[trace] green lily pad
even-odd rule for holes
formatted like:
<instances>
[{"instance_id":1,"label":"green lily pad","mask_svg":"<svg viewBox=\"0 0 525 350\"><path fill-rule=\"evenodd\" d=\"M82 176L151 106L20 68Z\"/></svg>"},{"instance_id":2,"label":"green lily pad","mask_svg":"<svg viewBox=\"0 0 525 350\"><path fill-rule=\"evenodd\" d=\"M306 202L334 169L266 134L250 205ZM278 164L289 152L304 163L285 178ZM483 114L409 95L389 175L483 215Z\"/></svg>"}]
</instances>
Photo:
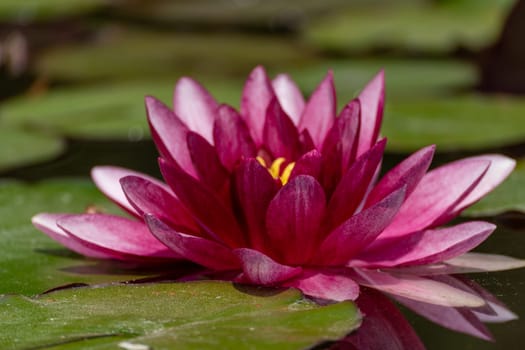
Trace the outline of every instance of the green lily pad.
<instances>
[{"instance_id":1,"label":"green lily pad","mask_svg":"<svg viewBox=\"0 0 525 350\"><path fill-rule=\"evenodd\" d=\"M30 221L32 216L40 212L83 212L89 206L94 206L108 212L122 213L123 212L103 197L88 180L66 180L62 179L27 185L16 182L6 181L0 182L0 244L2 251L0 258L0 294L14 293L32 295L62 285L73 283L98 283L127 280L154 274L156 272L134 270L129 266L111 262L103 262L86 259L64 248L34 228Z\"/></svg>"},{"instance_id":2,"label":"green lily pad","mask_svg":"<svg viewBox=\"0 0 525 350\"><path fill-rule=\"evenodd\" d=\"M33 97L22 97L5 102L0 108L0 117L7 125L20 126L37 130L50 130L55 133L75 138L90 139L114 139L135 141L149 136L149 132L144 105L144 95L153 95L171 106L171 97L177 76L168 81L123 83L72 89L53 90L44 95ZM233 86L224 81L219 84L206 84L221 102L226 102L238 104L239 99L240 83Z\"/></svg>"},{"instance_id":3,"label":"green lily pad","mask_svg":"<svg viewBox=\"0 0 525 350\"><path fill-rule=\"evenodd\" d=\"M525 159L520 159L514 171L504 183L502 184L476 204L465 211L463 215L467 216L482 217L493 216L505 213L506 212L517 211L525 214Z\"/></svg>"},{"instance_id":4,"label":"green lily pad","mask_svg":"<svg viewBox=\"0 0 525 350\"><path fill-rule=\"evenodd\" d=\"M0 3L0 19L10 21L17 19L26 21L31 20L41 20L66 16L81 14L91 11L109 3L109 0L26 0L22 1L16 0L2 0Z\"/></svg>"},{"instance_id":5,"label":"green lily pad","mask_svg":"<svg viewBox=\"0 0 525 350\"><path fill-rule=\"evenodd\" d=\"M377 1L348 7L336 15L324 18L310 26L305 35L307 41L322 49L341 53L366 52L376 49L402 50L420 52L447 53L460 46L475 50L479 49L491 43L498 35L504 18L513 1L462 1L458 3L448 2L438 4L429 1L409 0L410 1L383 2L379 4Z\"/></svg>"},{"instance_id":6,"label":"green lily pad","mask_svg":"<svg viewBox=\"0 0 525 350\"><path fill-rule=\"evenodd\" d=\"M0 125L0 138L2 147L0 147L0 172L5 171L20 166L43 161L49 160L58 156L65 150L65 144L59 137L32 132L10 127L4 125Z\"/></svg>"},{"instance_id":7,"label":"green lily pad","mask_svg":"<svg viewBox=\"0 0 525 350\"><path fill-rule=\"evenodd\" d=\"M390 151L406 152L415 150L430 144L437 144L437 151L448 151L490 149L521 143L525 141L525 101L520 99L500 96L493 97L479 96L461 96L457 97L427 99L397 100L391 103L387 103L382 134L389 139L388 147Z\"/></svg>"},{"instance_id":8,"label":"green lily pad","mask_svg":"<svg viewBox=\"0 0 525 350\"><path fill-rule=\"evenodd\" d=\"M20 296L8 296L0 299L1 328L0 347L11 350L34 348L73 349L280 349L303 349L320 341L341 338L360 324L360 316L354 304L349 302L320 306L302 297L301 293L295 290L282 291L244 287L240 290L230 283L222 282L193 282L189 283L141 285L118 285L99 288L84 288L63 290L31 299Z\"/></svg>"},{"instance_id":9,"label":"green lily pad","mask_svg":"<svg viewBox=\"0 0 525 350\"><path fill-rule=\"evenodd\" d=\"M363 88L381 69L385 70L387 102L395 101L401 98L410 99L430 96L450 94L451 91L462 89L474 85L477 78L477 73L474 66L464 62L456 61L400 59L351 59L347 60L328 60L298 68L292 68L289 72L292 77L304 91L310 93L329 70L333 70L336 84L338 101L341 106L357 95Z\"/></svg>"},{"instance_id":10,"label":"green lily pad","mask_svg":"<svg viewBox=\"0 0 525 350\"><path fill-rule=\"evenodd\" d=\"M53 79L70 80L122 79L162 77L169 75L189 75L199 78L213 76L221 78L235 75L243 77L258 64L268 66L295 65L309 60L309 53L296 42L283 38L234 34L213 34L165 33L127 30L123 29L109 29L100 33L98 42L57 48L44 54L37 63L37 69L40 73Z\"/></svg>"}]
</instances>

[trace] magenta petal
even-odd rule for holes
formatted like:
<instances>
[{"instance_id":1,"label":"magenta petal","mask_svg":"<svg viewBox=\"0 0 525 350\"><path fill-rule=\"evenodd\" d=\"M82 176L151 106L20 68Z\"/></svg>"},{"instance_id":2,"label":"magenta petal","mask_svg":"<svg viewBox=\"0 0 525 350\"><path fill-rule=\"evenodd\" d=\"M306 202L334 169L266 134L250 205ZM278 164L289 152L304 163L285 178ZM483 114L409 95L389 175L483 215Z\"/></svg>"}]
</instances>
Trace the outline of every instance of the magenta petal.
<instances>
[{"instance_id":1,"label":"magenta petal","mask_svg":"<svg viewBox=\"0 0 525 350\"><path fill-rule=\"evenodd\" d=\"M336 272L322 269L320 270L314 270L304 271L300 277L286 282L284 285L288 287L292 287L300 289L305 294L317 298L336 301L355 300L359 294L359 286L353 279L341 272Z\"/></svg>"},{"instance_id":2,"label":"magenta petal","mask_svg":"<svg viewBox=\"0 0 525 350\"><path fill-rule=\"evenodd\" d=\"M308 261L315 251L320 239L319 234L320 223L324 215L326 201L323 189L313 177L305 175L300 175L289 181L276 195L270 203L266 215L266 224L269 241L274 251L278 251L284 262L291 265L302 264Z\"/></svg>"},{"instance_id":3,"label":"magenta petal","mask_svg":"<svg viewBox=\"0 0 525 350\"><path fill-rule=\"evenodd\" d=\"M80 242L72 238L64 232L61 228L57 226L57 221L65 217L71 215L69 214L41 213L36 215L32 218L32 222L35 227L54 240L71 250L82 255L93 258L100 258L104 259L113 258L113 255L105 253L104 250L97 250L94 246L89 247L84 245Z\"/></svg>"},{"instance_id":4,"label":"magenta petal","mask_svg":"<svg viewBox=\"0 0 525 350\"><path fill-rule=\"evenodd\" d=\"M216 240L223 242L232 247L236 247L244 245L244 238L231 211L221 200L214 191L205 186L179 168L170 164L161 158L159 162L160 169L163 176L179 199L192 214L195 220L205 229L208 234Z\"/></svg>"},{"instance_id":5,"label":"magenta petal","mask_svg":"<svg viewBox=\"0 0 525 350\"><path fill-rule=\"evenodd\" d=\"M168 249L153 236L144 223L117 216L104 214L80 214L78 215L69 215L58 220L57 225L65 231L71 236L90 248L98 247L120 254L124 257L131 256L153 258L180 258L177 254Z\"/></svg>"},{"instance_id":6,"label":"magenta petal","mask_svg":"<svg viewBox=\"0 0 525 350\"><path fill-rule=\"evenodd\" d=\"M316 147L320 149L328 131L331 128L336 116L336 97L333 77L333 73L330 71L311 96L304 109L298 129L301 130L305 129L308 130Z\"/></svg>"},{"instance_id":7,"label":"magenta petal","mask_svg":"<svg viewBox=\"0 0 525 350\"><path fill-rule=\"evenodd\" d=\"M241 104L241 115L245 120L248 127L257 146L262 145L263 135L263 131L267 108L270 102L275 96L271 83L263 67L259 66L252 71L245 84L242 95Z\"/></svg>"},{"instance_id":8,"label":"magenta petal","mask_svg":"<svg viewBox=\"0 0 525 350\"><path fill-rule=\"evenodd\" d=\"M321 175L322 167L322 157L318 150L314 149L304 154L297 160L290 176L290 179L300 175L309 175L319 180Z\"/></svg>"},{"instance_id":9,"label":"magenta petal","mask_svg":"<svg viewBox=\"0 0 525 350\"><path fill-rule=\"evenodd\" d=\"M224 166L231 171L242 157L255 157L256 153L256 148L249 131L246 125L238 113L232 107L225 105L221 105L218 111L218 115L214 127L214 141L218 156Z\"/></svg>"},{"instance_id":10,"label":"magenta petal","mask_svg":"<svg viewBox=\"0 0 525 350\"><path fill-rule=\"evenodd\" d=\"M187 126L183 123L175 113L161 102L152 97L148 96L145 99L147 115L153 139L161 155L172 162L176 162L186 171L195 176L195 172L193 168L193 164L187 148L186 137L188 130Z\"/></svg>"},{"instance_id":11,"label":"magenta petal","mask_svg":"<svg viewBox=\"0 0 525 350\"><path fill-rule=\"evenodd\" d=\"M458 203L456 204L454 208L450 210L450 214L440 219L441 224L442 223L446 222L453 217L457 216L461 211L474 203L491 191L507 178L514 168L516 163L513 159L500 155L483 155L479 156L467 158L467 160L471 160L490 161L490 165L487 171L484 175L481 180L469 194Z\"/></svg>"},{"instance_id":12,"label":"magenta petal","mask_svg":"<svg viewBox=\"0 0 525 350\"><path fill-rule=\"evenodd\" d=\"M361 326L355 331L348 336L341 340L342 346L337 349L374 350L425 350L425 348L415 331L407 320L395 305L385 296L381 293L368 288L362 288L359 297L356 301L360 311L364 316ZM353 348L347 349L344 344L352 344Z\"/></svg>"},{"instance_id":13,"label":"magenta petal","mask_svg":"<svg viewBox=\"0 0 525 350\"><path fill-rule=\"evenodd\" d=\"M367 286L393 295L427 303L445 306L458 307L477 307L485 305L485 301L478 296L450 286L446 284L426 278L410 275L398 275L398 274L382 272L378 270L360 269L356 268L354 279L361 285Z\"/></svg>"},{"instance_id":14,"label":"magenta petal","mask_svg":"<svg viewBox=\"0 0 525 350\"><path fill-rule=\"evenodd\" d=\"M397 301L416 313L430 320L435 323L452 330L464 333L486 340L492 340L492 336L490 332L482 322L476 317L472 311L464 308L457 308L420 302L412 299L405 298L398 296L393 296Z\"/></svg>"},{"instance_id":15,"label":"magenta petal","mask_svg":"<svg viewBox=\"0 0 525 350\"><path fill-rule=\"evenodd\" d=\"M170 192L169 187L160 181L154 178L144 174L123 168L112 166L96 166L91 171L91 175L92 179L100 191L114 202L134 216L141 217L133 206L129 202L121 187L120 180L121 179L127 176L136 176L145 179L163 189Z\"/></svg>"},{"instance_id":16,"label":"magenta petal","mask_svg":"<svg viewBox=\"0 0 525 350\"><path fill-rule=\"evenodd\" d=\"M455 226L431 230L425 230L405 235L392 240L378 240L377 243L380 248L375 249L365 253L364 259L370 266L381 267L388 267L430 264L453 258L466 252L474 248L486 239L494 230L496 226L490 223L473 221L461 224Z\"/></svg>"},{"instance_id":17,"label":"magenta petal","mask_svg":"<svg viewBox=\"0 0 525 350\"><path fill-rule=\"evenodd\" d=\"M182 257L201 265L214 270L224 270L235 269L239 267L239 262L230 249L220 244L210 240L176 231L168 226L152 215L146 215L145 218L147 224L153 235L161 242Z\"/></svg>"},{"instance_id":18,"label":"magenta petal","mask_svg":"<svg viewBox=\"0 0 525 350\"><path fill-rule=\"evenodd\" d=\"M412 194L408 197L391 225L382 233L381 238L394 237L402 236L407 233L421 230L433 226L440 217L447 214L464 198L468 195L481 179L489 166L489 162L484 160L460 160L440 167L433 170L425 175L416 187Z\"/></svg>"},{"instance_id":19,"label":"magenta petal","mask_svg":"<svg viewBox=\"0 0 525 350\"><path fill-rule=\"evenodd\" d=\"M428 169L431 163L435 149L434 145L423 148L404 160L384 175L379 182L373 189L367 198L367 202L365 207L369 206L379 201L394 190L406 185L406 198L410 195L423 177Z\"/></svg>"},{"instance_id":20,"label":"magenta petal","mask_svg":"<svg viewBox=\"0 0 525 350\"><path fill-rule=\"evenodd\" d=\"M385 89L384 72L381 70L366 86L360 94L358 98L361 104L361 121L359 137L359 142L357 154L359 156L363 154L371 147L375 144L378 138L383 116L384 100Z\"/></svg>"},{"instance_id":21,"label":"magenta petal","mask_svg":"<svg viewBox=\"0 0 525 350\"><path fill-rule=\"evenodd\" d=\"M283 265L276 262L269 257L258 251L246 248L241 248L239 249L235 249L234 252L241 262L243 273L242 279L250 283L262 285L274 285L287 280L301 274L303 268Z\"/></svg>"},{"instance_id":22,"label":"magenta petal","mask_svg":"<svg viewBox=\"0 0 525 350\"><path fill-rule=\"evenodd\" d=\"M326 259L325 263L339 265L343 265L373 241L391 221L397 212L403 201L405 189L403 188L391 194L375 205L360 212L352 216L329 234L320 247L320 256Z\"/></svg>"},{"instance_id":23,"label":"magenta petal","mask_svg":"<svg viewBox=\"0 0 525 350\"><path fill-rule=\"evenodd\" d=\"M272 81L272 85L279 102L283 109L293 122L295 126L298 125L305 106L305 101L301 92L297 86L289 76L285 74L280 74Z\"/></svg>"},{"instance_id":24,"label":"magenta petal","mask_svg":"<svg viewBox=\"0 0 525 350\"><path fill-rule=\"evenodd\" d=\"M328 205L328 211L329 215L328 219L329 225L329 229L333 229L350 217L360 205L374 176L380 164L386 143L386 140L382 140L371 149L356 160L345 173L336 188Z\"/></svg>"},{"instance_id":25,"label":"magenta petal","mask_svg":"<svg viewBox=\"0 0 525 350\"><path fill-rule=\"evenodd\" d=\"M289 160L294 159L297 157L300 150L300 146L298 131L289 117L285 114L276 98L273 98L268 105L263 133L263 137L264 145L274 158L283 157Z\"/></svg>"},{"instance_id":26,"label":"magenta petal","mask_svg":"<svg viewBox=\"0 0 525 350\"><path fill-rule=\"evenodd\" d=\"M239 207L249 234L248 238L251 247L263 252L270 251L270 246L267 240L265 221L266 217L266 211L271 200L279 190L279 186L266 169L253 158L244 160L235 171L235 188Z\"/></svg>"},{"instance_id":27,"label":"magenta petal","mask_svg":"<svg viewBox=\"0 0 525 350\"><path fill-rule=\"evenodd\" d=\"M193 132L188 132L187 139L188 147L193 164L200 180L210 188L215 190L215 192L220 193L225 190L225 186L228 180L228 173L221 163L214 147L207 142L201 135Z\"/></svg>"},{"instance_id":28,"label":"magenta petal","mask_svg":"<svg viewBox=\"0 0 525 350\"><path fill-rule=\"evenodd\" d=\"M218 104L205 88L191 78L183 77L177 82L174 93L174 112L184 123L189 129L198 133L202 136L209 142L213 142L213 126L216 115Z\"/></svg>"},{"instance_id":29,"label":"magenta petal","mask_svg":"<svg viewBox=\"0 0 525 350\"><path fill-rule=\"evenodd\" d=\"M152 214L176 228L186 230L184 231L198 232L199 228L189 213L179 200L164 188L146 179L134 176L126 176L120 180L124 192L129 201L141 216L147 213Z\"/></svg>"}]
</instances>

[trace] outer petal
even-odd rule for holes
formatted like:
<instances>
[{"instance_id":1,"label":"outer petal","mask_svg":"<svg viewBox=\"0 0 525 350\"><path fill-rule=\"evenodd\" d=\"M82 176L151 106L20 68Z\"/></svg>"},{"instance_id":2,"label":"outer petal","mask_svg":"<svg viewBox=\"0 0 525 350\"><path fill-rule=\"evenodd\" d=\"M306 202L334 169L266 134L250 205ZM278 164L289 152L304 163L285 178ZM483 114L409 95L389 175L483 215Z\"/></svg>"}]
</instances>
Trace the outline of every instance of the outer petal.
<instances>
[{"instance_id":1,"label":"outer petal","mask_svg":"<svg viewBox=\"0 0 525 350\"><path fill-rule=\"evenodd\" d=\"M156 239L152 235L144 223L117 216L102 214L80 214L78 215L69 215L58 220L57 225L72 237L76 239L85 245L93 249L101 248L120 255L125 261L128 256L134 257L157 258L180 258L175 253L168 249Z\"/></svg>"},{"instance_id":2,"label":"outer petal","mask_svg":"<svg viewBox=\"0 0 525 350\"><path fill-rule=\"evenodd\" d=\"M448 214L461 200L467 196L478 183L488 168L489 162L482 160L460 160L440 167L433 170L425 175L411 195L407 199L393 222L383 233L380 237L382 238L403 236L404 234L421 230L433 226L438 219L444 215Z\"/></svg>"},{"instance_id":3,"label":"outer petal","mask_svg":"<svg viewBox=\"0 0 525 350\"><path fill-rule=\"evenodd\" d=\"M471 335L486 340L493 340L492 336L490 332L482 322L476 317L472 311L464 308L457 308L420 302L412 299L405 298L398 296L393 296L397 301L413 311L414 312L446 328Z\"/></svg>"},{"instance_id":4,"label":"outer petal","mask_svg":"<svg viewBox=\"0 0 525 350\"><path fill-rule=\"evenodd\" d=\"M185 232L199 232L199 227L193 219L191 215L178 199L164 188L146 179L135 176L126 176L120 180L124 192L129 201L141 216L147 213L152 214L176 228L181 229Z\"/></svg>"},{"instance_id":5,"label":"outer petal","mask_svg":"<svg viewBox=\"0 0 525 350\"><path fill-rule=\"evenodd\" d=\"M313 177L305 175L300 175L291 180L280 190L269 204L266 217L266 226L272 250L280 253L279 255L286 264L303 264L309 260L319 243L319 230L321 221L324 215L326 201L323 189Z\"/></svg>"},{"instance_id":6,"label":"outer petal","mask_svg":"<svg viewBox=\"0 0 525 350\"><path fill-rule=\"evenodd\" d=\"M390 222L397 212L403 201L405 189L403 188L387 196L384 200L369 208L362 211L357 214L352 216L333 231L328 236L321 245L319 256L325 260L325 264L345 265L354 255L358 253L375 239Z\"/></svg>"},{"instance_id":7,"label":"outer petal","mask_svg":"<svg viewBox=\"0 0 525 350\"><path fill-rule=\"evenodd\" d=\"M386 142L386 140L382 140L366 153L361 156L346 172L337 186L328 205L328 216L329 229L334 228L349 218L359 206L367 191L368 187L372 181L381 161Z\"/></svg>"},{"instance_id":8,"label":"outer petal","mask_svg":"<svg viewBox=\"0 0 525 350\"><path fill-rule=\"evenodd\" d=\"M231 211L212 190L202 184L176 166L171 165L162 159L159 159L160 170L166 181L172 188L179 199L192 214L195 220L205 229L209 236L218 241L223 242L232 247L244 246L244 238Z\"/></svg>"},{"instance_id":9,"label":"outer petal","mask_svg":"<svg viewBox=\"0 0 525 350\"><path fill-rule=\"evenodd\" d=\"M285 74L279 74L272 82L273 88L281 106L286 113L291 119L295 125L298 125L305 106L305 101L301 92L297 86L289 76Z\"/></svg>"},{"instance_id":10,"label":"outer petal","mask_svg":"<svg viewBox=\"0 0 525 350\"><path fill-rule=\"evenodd\" d=\"M367 286L396 296L399 296L418 301L432 304L453 307L477 307L485 305L485 301L478 296L433 280L410 275L398 275L374 270L362 269L354 269L355 273L354 279L361 285Z\"/></svg>"},{"instance_id":11,"label":"outer petal","mask_svg":"<svg viewBox=\"0 0 525 350\"><path fill-rule=\"evenodd\" d=\"M243 91L241 102L241 115L245 120L248 127L257 146L262 145L263 135L263 130L267 108L270 102L275 96L274 92L269 79L263 67L259 66L252 71L245 84Z\"/></svg>"},{"instance_id":12,"label":"outer petal","mask_svg":"<svg viewBox=\"0 0 525 350\"><path fill-rule=\"evenodd\" d=\"M274 158L283 157L286 159L294 159L298 156L300 149L299 135L297 130L293 123L281 108L277 99L273 98L268 105L265 124L264 123L263 138L264 144L268 151L272 154Z\"/></svg>"},{"instance_id":13,"label":"outer petal","mask_svg":"<svg viewBox=\"0 0 525 350\"><path fill-rule=\"evenodd\" d=\"M359 156L363 154L376 143L381 125L383 115L385 87L384 72L382 69L365 87L358 97L361 103L361 121L359 141L357 155Z\"/></svg>"},{"instance_id":14,"label":"outer petal","mask_svg":"<svg viewBox=\"0 0 525 350\"><path fill-rule=\"evenodd\" d=\"M430 264L453 258L466 252L474 248L482 242L495 230L496 226L489 223L478 221L474 221L461 224L455 226L432 230L425 230L410 234L390 240L385 240L377 241L380 248L378 248L365 252L363 257L358 257L366 261L365 266L370 267L387 267Z\"/></svg>"},{"instance_id":15,"label":"outer petal","mask_svg":"<svg viewBox=\"0 0 525 350\"><path fill-rule=\"evenodd\" d=\"M223 105L219 108L217 118L214 127L214 141L218 156L223 164L228 170L232 171L236 164L244 157L255 157L256 153L256 148L249 131L239 114L231 106Z\"/></svg>"},{"instance_id":16,"label":"outer petal","mask_svg":"<svg viewBox=\"0 0 525 350\"><path fill-rule=\"evenodd\" d=\"M234 250L234 252L241 262L243 271L243 278L249 282L254 284L267 285L274 285L287 280L301 274L303 268L283 265L276 262L269 257L255 250L244 248Z\"/></svg>"},{"instance_id":17,"label":"outer petal","mask_svg":"<svg viewBox=\"0 0 525 350\"><path fill-rule=\"evenodd\" d=\"M267 238L265 222L266 216L266 211L271 200L279 190L279 186L266 169L254 159L245 159L235 171L235 189L240 210L249 235L248 236L249 246L250 246L275 258L270 247L270 243Z\"/></svg>"},{"instance_id":18,"label":"outer petal","mask_svg":"<svg viewBox=\"0 0 525 350\"><path fill-rule=\"evenodd\" d=\"M319 269L321 270L314 270L304 271L301 276L293 280L287 281L284 285L288 287L294 287L299 289L305 294L317 298L336 301L355 300L359 294L359 285L342 271L338 272L334 271Z\"/></svg>"},{"instance_id":19,"label":"outer petal","mask_svg":"<svg viewBox=\"0 0 525 350\"><path fill-rule=\"evenodd\" d=\"M385 296L381 293L368 288L362 288L359 298L356 301L360 311L364 314L363 322L359 328L341 341L343 345L340 349L348 349L343 344L350 344L354 347L349 349L366 350L424 350L426 349L414 330L395 305Z\"/></svg>"},{"instance_id":20,"label":"outer petal","mask_svg":"<svg viewBox=\"0 0 525 350\"><path fill-rule=\"evenodd\" d=\"M380 200L393 191L406 185L406 197L410 196L413 191L424 175L430 166L435 149L434 145L423 148L411 155L385 174L373 189L367 198L367 202L365 207L372 205Z\"/></svg>"},{"instance_id":21,"label":"outer petal","mask_svg":"<svg viewBox=\"0 0 525 350\"><path fill-rule=\"evenodd\" d=\"M161 155L167 159L178 164L189 173L195 176L195 172L187 146L186 137L188 130L187 126L183 123L175 113L161 102L152 97L148 96L145 99L147 115L153 139Z\"/></svg>"},{"instance_id":22,"label":"outer petal","mask_svg":"<svg viewBox=\"0 0 525 350\"><path fill-rule=\"evenodd\" d=\"M211 240L182 233L172 229L152 215L145 215L146 222L152 233L157 239L179 255L189 260L206 267L215 270L225 270L238 268L239 264L236 258L232 253L230 249Z\"/></svg>"},{"instance_id":23,"label":"outer petal","mask_svg":"<svg viewBox=\"0 0 525 350\"><path fill-rule=\"evenodd\" d=\"M144 174L123 168L112 166L96 166L91 171L91 176L94 182L101 192L114 202L133 215L141 218L141 215L137 213L136 209L130 204L123 191L120 182L121 179L127 176L136 176L145 179L163 189L170 192L169 187L160 181L154 178Z\"/></svg>"},{"instance_id":24,"label":"outer petal","mask_svg":"<svg viewBox=\"0 0 525 350\"><path fill-rule=\"evenodd\" d=\"M516 163L516 161L510 158L500 155L480 155L482 156L471 157L466 159L473 160L490 161L490 165L487 171L481 180L470 193L451 209L449 215L442 217L439 221L443 223L458 215L461 211L474 203L491 191L507 178L514 168Z\"/></svg>"},{"instance_id":25,"label":"outer petal","mask_svg":"<svg viewBox=\"0 0 525 350\"><path fill-rule=\"evenodd\" d=\"M77 253L88 257L95 258L109 259L115 257L112 255L107 253L102 250L98 250L93 246L89 247L84 245L80 242L72 238L64 232L61 228L56 225L57 221L71 214L40 213L34 216L32 220L33 225L48 236L71 250Z\"/></svg>"},{"instance_id":26,"label":"outer petal","mask_svg":"<svg viewBox=\"0 0 525 350\"><path fill-rule=\"evenodd\" d=\"M218 104L205 88L191 78L183 77L177 82L174 93L174 113L179 116L184 123L189 129L198 133L204 137L208 142L213 143L213 126L216 115Z\"/></svg>"},{"instance_id":27,"label":"outer petal","mask_svg":"<svg viewBox=\"0 0 525 350\"><path fill-rule=\"evenodd\" d=\"M328 131L331 127L335 119L336 113L336 98L333 77L333 72L330 71L325 78L319 85L313 93L306 105L299 126L299 131L304 129L308 130L316 147L320 149Z\"/></svg>"}]
</instances>

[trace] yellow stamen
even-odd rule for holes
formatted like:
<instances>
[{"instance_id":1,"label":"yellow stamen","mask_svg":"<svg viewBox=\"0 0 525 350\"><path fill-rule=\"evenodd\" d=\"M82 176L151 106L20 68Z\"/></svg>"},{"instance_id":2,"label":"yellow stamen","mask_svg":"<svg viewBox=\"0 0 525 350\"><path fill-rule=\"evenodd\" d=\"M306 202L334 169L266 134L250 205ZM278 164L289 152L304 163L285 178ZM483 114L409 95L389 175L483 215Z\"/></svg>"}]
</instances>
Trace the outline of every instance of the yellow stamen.
<instances>
[{"instance_id":1,"label":"yellow stamen","mask_svg":"<svg viewBox=\"0 0 525 350\"><path fill-rule=\"evenodd\" d=\"M292 163L287 164L283 171L281 173L281 166L285 163L286 159L282 157L277 158L273 161L269 167L263 157L257 156L256 159L261 165L265 167L273 178L281 180L281 182L284 186L288 181L290 176L295 165L295 162L290 162Z\"/></svg>"}]
</instances>

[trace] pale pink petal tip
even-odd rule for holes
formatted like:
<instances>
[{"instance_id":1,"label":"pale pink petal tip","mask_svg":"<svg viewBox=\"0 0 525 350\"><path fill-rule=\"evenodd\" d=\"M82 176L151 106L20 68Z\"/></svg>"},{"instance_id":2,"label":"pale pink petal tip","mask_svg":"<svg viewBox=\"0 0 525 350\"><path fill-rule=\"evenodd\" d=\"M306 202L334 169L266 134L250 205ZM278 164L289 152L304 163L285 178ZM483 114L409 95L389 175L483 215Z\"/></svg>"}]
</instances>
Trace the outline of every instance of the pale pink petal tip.
<instances>
[{"instance_id":1,"label":"pale pink petal tip","mask_svg":"<svg viewBox=\"0 0 525 350\"><path fill-rule=\"evenodd\" d=\"M312 297L329 300L340 301L357 299L359 292L359 285L350 277L343 274L335 273L328 270L321 270L317 271L307 271L301 276L285 283L284 284L285 286L298 288L305 294Z\"/></svg>"}]
</instances>

